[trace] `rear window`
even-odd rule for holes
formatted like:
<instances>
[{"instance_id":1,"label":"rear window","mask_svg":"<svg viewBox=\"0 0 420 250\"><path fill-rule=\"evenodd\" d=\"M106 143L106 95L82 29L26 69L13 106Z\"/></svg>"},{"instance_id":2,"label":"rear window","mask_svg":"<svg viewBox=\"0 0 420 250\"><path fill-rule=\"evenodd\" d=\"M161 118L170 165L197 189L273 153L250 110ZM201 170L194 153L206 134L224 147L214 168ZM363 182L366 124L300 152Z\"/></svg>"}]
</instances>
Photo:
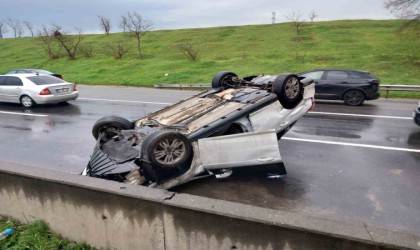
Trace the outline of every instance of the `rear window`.
<instances>
[{"instance_id":1,"label":"rear window","mask_svg":"<svg viewBox=\"0 0 420 250\"><path fill-rule=\"evenodd\" d=\"M48 75L43 75L41 76L31 76L26 78L28 79L37 85L45 85L59 83L64 83L66 82L56 77Z\"/></svg>"}]
</instances>

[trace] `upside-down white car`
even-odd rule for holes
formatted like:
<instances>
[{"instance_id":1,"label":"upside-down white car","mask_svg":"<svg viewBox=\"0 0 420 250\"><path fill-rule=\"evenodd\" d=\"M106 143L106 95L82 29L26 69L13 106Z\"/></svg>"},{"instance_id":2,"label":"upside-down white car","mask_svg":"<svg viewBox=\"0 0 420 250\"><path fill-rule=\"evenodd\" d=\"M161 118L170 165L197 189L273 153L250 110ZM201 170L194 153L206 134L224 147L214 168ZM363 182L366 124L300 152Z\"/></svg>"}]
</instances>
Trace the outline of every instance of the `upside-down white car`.
<instances>
[{"instance_id":1,"label":"upside-down white car","mask_svg":"<svg viewBox=\"0 0 420 250\"><path fill-rule=\"evenodd\" d=\"M224 71L216 74L212 80L212 88L203 92L134 121L130 121L118 116L103 117L94 124L92 132L97 142L89 163L82 174L90 176L134 184L167 189L205 176L228 177L236 167L244 167L277 166L280 172L285 172L278 145L279 139L306 113L314 106L314 85L312 80L291 74L249 76L242 78L231 72Z\"/></svg>"}]
</instances>

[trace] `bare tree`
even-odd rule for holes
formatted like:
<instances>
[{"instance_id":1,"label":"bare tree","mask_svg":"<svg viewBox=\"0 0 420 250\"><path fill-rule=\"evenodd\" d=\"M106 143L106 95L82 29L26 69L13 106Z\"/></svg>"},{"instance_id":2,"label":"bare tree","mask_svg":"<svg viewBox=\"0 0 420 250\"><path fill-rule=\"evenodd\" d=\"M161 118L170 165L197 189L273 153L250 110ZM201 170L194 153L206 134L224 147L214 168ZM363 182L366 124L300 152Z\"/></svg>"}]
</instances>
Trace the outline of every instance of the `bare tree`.
<instances>
[{"instance_id":1,"label":"bare tree","mask_svg":"<svg viewBox=\"0 0 420 250\"><path fill-rule=\"evenodd\" d=\"M317 17L318 17L317 13L313 10L309 13L308 17L309 16L311 22L313 22L313 20Z\"/></svg>"},{"instance_id":2,"label":"bare tree","mask_svg":"<svg viewBox=\"0 0 420 250\"><path fill-rule=\"evenodd\" d=\"M297 38L299 38L301 37L301 33L302 27L305 21L306 20L302 19L302 15L298 12L293 12L291 15L287 15L285 16L287 20L291 21L293 25L296 35Z\"/></svg>"},{"instance_id":3,"label":"bare tree","mask_svg":"<svg viewBox=\"0 0 420 250\"><path fill-rule=\"evenodd\" d=\"M304 59L306 55L307 51L301 50L303 40L302 31L303 26L305 21L301 18L301 14L298 12L294 12L290 15L285 17L292 22L293 30L294 30L296 35L294 39L295 53L295 60Z\"/></svg>"},{"instance_id":4,"label":"bare tree","mask_svg":"<svg viewBox=\"0 0 420 250\"><path fill-rule=\"evenodd\" d=\"M78 47L80 43L83 38L81 29L76 28L77 34L73 35L70 35L69 32L65 31L62 30L61 26L55 24L51 25L53 26L52 32L53 36L56 40L66 52L69 60L73 60L76 58L76 54Z\"/></svg>"},{"instance_id":5,"label":"bare tree","mask_svg":"<svg viewBox=\"0 0 420 250\"><path fill-rule=\"evenodd\" d=\"M0 39L2 39L4 34L8 32L8 30L6 26L6 24L1 21L0 22Z\"/></svg>"},{"instance_id":6,"label":"bare tree","mask_svg":"<svg viewBox=\"0 0 420 250\"><path fill-rule=\"evenodd\" d=\"M126 16L124 15L121 16L121 20L119 26L121 29L122 27L124 34L126 31L128 21Z\"/></svg>"},{"instance_id":7,"label":"bare tree","mask_svg":"<svg viewBox=\"0 0 420 250\"><path fill-rule=\"evenodd\" d=\"M198 46L195 45L190 43L183 43L178 45L178 48L181 53L187 57L189 61L198 61L199 59L199 50Z\"/></svg>"},{"instance_id":8,"label":"bare tree","mask_svg":"<svg viewBox=\"0 0 420 250\"><path fill-rule=\"evenodd\" d=\"M98 16L100 26L107 36L109 34L111 26L110 21L109 19L103 16L98 15L100 16Z\"/></svg>"},{"instance_id":9,"label":"bare tree","mask_svg":"<svg viewBox=\"0 0 420 250\"><path fill-rule=\"evenodd\" d=\"M12 29L14 33L14 37L21 37L23 33L23 27L21 23L17 20L13 20L12 18L8 18L6 21L6 22L11 29Z\"/></svg>"},{"instance_id":10,"label":"bare tree","mask_svg":"<svg viewBox=\"0 0 420 250\"><path fill-rule=\"evenodd\" d=\"M89 43L88 44L84 44L79 46L79 50L82 55L86 58L91 58L93 54L94 50L95 52L95 46L94 48L93 44Z\"/></svg>"},{"instance_id":11,"label":"bare tree","mask_svg":"<svg viewBox=\"0 0 420 250\"><path fill-rule=\"evenodd\" d=\"M414 28L418 31L419 27L420 27L419 23L420 19L420 1L418 0L386 0L384 3L385 8L389 10L390 12L395 14L398 18L405 19L408 21L402 26L400 30L404 30L409 27L413 27Z\"/></svg>"},{"instance_id":12,"label":"bare tree","mask_svg":"<svg viewBox=\"0 0 420 250\"><path fill-rule=\"evenodd\" d=\"M57 59L61 56L60 55L61 50L59 46L57 46L56 41L53 34L54 31L50 30L45 26L43 25L41 29L39 31L39 38L44 45L44 50L47 54L50 59Z\"/></svg>"},{"instance_id":13,"label":"bare tree","mask_svg":"<svg viewBox=\"0 0 420 250\"><path fill-rule=\"evenodd\" d=\"M128 49L126 45L123 41L119 41L115 42L110 42L105 45L104 52L105 54L113 56L116 59L121 59L128 51Z\"/></svg>"},{"instance_id":14,"label":"bare tree","mask_svg":"<svg viewBox=\"0 0 420 250\"><path fill-rule=\"evenodd\" d=\"M141 47L141 40L143 36L144 36L150 31L153 24L150 21L143 19L141 15L136 12L130 12L128 11L126 15L127 20L127 24L126 26L127 30L129 33L129 35L135 38L137 42L137 48L139 56L139 57L143 59L143 55Z\"/></svg>"},{"instance_id":15,"label":"bare tree","mask_svg":"<svg viewBox=\"0 0 420 250\"><path fill-rule=\"evenodd\" d=\"M24 21L24 23L26 27L29 31L31 33L31 37L34 37L34 31L33 33L34 29L34 25L30 22L28 21Z\"/></svg>"}]
</instances>

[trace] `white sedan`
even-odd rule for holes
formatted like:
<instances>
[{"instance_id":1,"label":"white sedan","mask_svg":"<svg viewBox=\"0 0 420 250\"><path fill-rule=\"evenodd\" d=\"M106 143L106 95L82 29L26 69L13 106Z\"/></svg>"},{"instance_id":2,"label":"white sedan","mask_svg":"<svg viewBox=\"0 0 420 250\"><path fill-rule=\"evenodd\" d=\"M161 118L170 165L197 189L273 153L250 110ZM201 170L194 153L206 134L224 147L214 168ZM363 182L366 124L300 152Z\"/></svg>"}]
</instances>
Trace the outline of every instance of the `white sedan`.
<instances>
[{"instance_id":1,"label":"white sedan","mask_svg":"<svg viewBox=\"0 0 420 250\"><path fill-rule=\"evenodd\" d=\"M21 103L24 107L29 108L37 104L58 103L77 99L79 95L76 84L67 82L56 77L48 75L26 74L12 74L10 75L0 75L0 102Z\"/></svg>"}]
</instances>

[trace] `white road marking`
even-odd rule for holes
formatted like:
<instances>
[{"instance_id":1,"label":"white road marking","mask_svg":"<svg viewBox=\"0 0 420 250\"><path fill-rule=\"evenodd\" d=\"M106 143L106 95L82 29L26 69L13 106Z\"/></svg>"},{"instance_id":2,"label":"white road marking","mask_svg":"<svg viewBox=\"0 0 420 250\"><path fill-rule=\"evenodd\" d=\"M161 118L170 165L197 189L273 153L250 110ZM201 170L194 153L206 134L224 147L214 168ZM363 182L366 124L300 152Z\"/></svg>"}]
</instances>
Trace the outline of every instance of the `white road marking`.
<instances>
[{"instance_id":1,"label":"white road marking","mask_svg":"<svg viewBox=\"0 0 420 250\"><path fill-rule=\"evenodd\" d=\"M136 103L152 104L165 105L169 105L174 103L153 102L137 101L119 100L107 99L103 99L85 98L77 98L81 100L99 101L115 102L119 102Z\"/></svg>"},{"instance_id":2,"label":"white road marking","mask_svg":"<svg viewBox=\"0 0 420 250\"><path fill-rule=\"evenodd\" d=\"M0 114L11 114L16 115L31 116L43 117L47 117L49 115L37 114L26 113L12 112L0 111Z\"/></svg>"},{"instance_id":3,"label":"white road marking","mask_svg":"<svg viewBox=\"0 0 420 250\"><path fill-rule=\"evenodd\" d=\"M354 114L342 113L324 112L314 112L310 111L309 114L318 114L331 115L344 116L348 116L365 117L379 118L392 119L399 119L410 120L414 118L410 117L406 117L390 116L372 115Z\"/></svg>"},{"instance_id":4,"label":"white road marking","mask_svg":"<svg viewBox=\"0 0 420 250\"><path fill-rule=\"evenodd\" d=\"M387 150L400 151L411 152L420 153L420 149L413 149L407 148L393 147L374 145L367 144L349 143L344 142L328 141L318 140L308 139L298 138L286 137L282 137L282 139L287 140L297 141L308 142L326 144L336 145L349 146L357 147L370 148Z\"/></svg>"}]
</instances>

